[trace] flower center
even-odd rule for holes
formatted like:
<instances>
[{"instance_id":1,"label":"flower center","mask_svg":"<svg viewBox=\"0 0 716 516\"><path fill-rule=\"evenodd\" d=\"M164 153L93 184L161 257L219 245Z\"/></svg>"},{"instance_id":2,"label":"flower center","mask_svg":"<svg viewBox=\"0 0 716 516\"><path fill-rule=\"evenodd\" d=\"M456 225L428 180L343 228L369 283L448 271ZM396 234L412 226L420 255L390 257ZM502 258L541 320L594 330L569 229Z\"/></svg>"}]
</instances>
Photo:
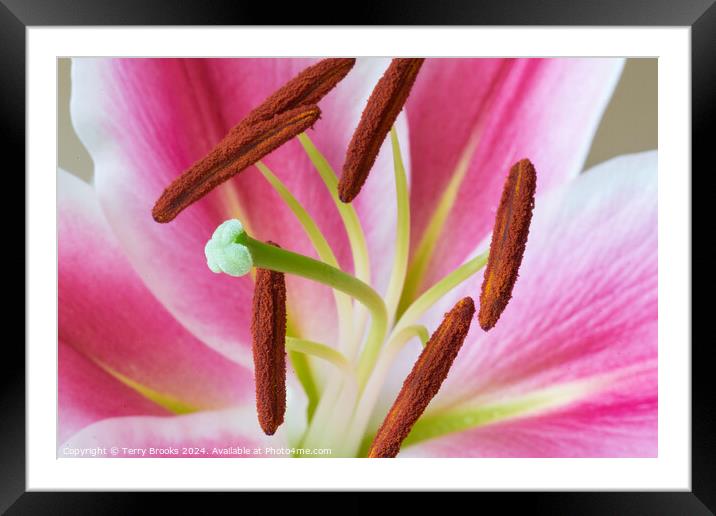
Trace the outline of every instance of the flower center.
<instances>
[{"instance_id":1,"label":"flower center","mask_svg":"<svg viewBox=\"0 0 716 516\"><path fill-rule=\"evenodd\" d=\"M470 259L419 295L406 292L410 230L410 212L408 186L396 130L392 126L404 103L422 63L420 59L394 60L371 96L352 141L340 183L326 159L303 131L316 121L320 112L315 103L349 71L353 60L325 60L301 73L240 122L208 156L197 163L166 190L152 211L157 222L166 222L232 175L254 163L297 218L318 255L318 260L251 238L240 221L233 219L220 224L204 248L210 270L239 277L256 268L252 326L258 420L265 433L271 435L283 421L286 407L285 353L287 349L309 401L306 430L297 446L333 449L333 456L356 456L362 449L380 392L400 350L416 336L425 347L369 448L370 457L394 457L446 377L469 330L475 307L469 296L456 304L430 338L428 329L418 323L422 315L456 287L473 276L488 263L481 294L479 321L485 331L493 327L509 301L524 251L533 207L536 180L534 168L527 159L516 163L509 172L499 207L490 250ZM350 202L360 190L389 130L391 135L396 193L397 225L392 271L384 299L371 286L369 257L362 225ZM345 228L353 255L354 275L341 270L331 247L308 212L260 158L296 135L332 197ZM294 274L333 288L339 332L338 343L318 343L287 334L285 274ZM313 358L329 363L331 369L321 390L316 389L311 368Z\"/></svg>"},{"instance_id":2,"label":"flower center","mask_svg":"<svg viewBox=\"0 0 716 516\"><path fill-rule=\"evenodd\" d=\"M512 257L523 252L534 198L534 169L526 159L515 165L508 176L496 220L491 255L485 252L468 261L436 283L415 299L396 321L392 323L407 268L407 243L410 225L407 186L397 135L393 128L392 137L398 211L405 210L407 215L398 218L393 274L386 298L381 298L370 285L339 269L329 245L308 213L264 163L257 166L294 213L312 242L321 261L259 242L247 235L238 221L228 221L219 226L207 246L207 262L212 270L231 273L245 266L245 255L256 268L297 275L328 285L338 294L359 301L371 314L371 326L365 341L360 343L356 357L345 353L352 347L351 334L340 333L341 338L348 337L348 342L340 341L337 346L289 337L285 339L286 348L331 363L332 371L321 393L301 445L307 447L331 447L335 455L354 456L358 453L375 410L378 397L390 369L402 347L416 337L424 344L430 341L405 384L404 389L377 435L372 454L376 456L392 456L444 381L469 327L470 316L457 318L449 314L430 340L428 329L418 323L419 318L453 289L474 275L488 262L488 269L501 272L484 275L483 292L496 292L508 299L521 260ZM329 166L304 133L300 139L316 168ZM337 296L336 305L339 324L354 320L354 309L350 304L342 307ZM215 267L226 255L239 256L239 263ZM328 186L332 195L337 196L335 181ZM347 232L363 230L346 225ZM446 333L445 327L458 329Z\"/></svg>"}]
</instances>

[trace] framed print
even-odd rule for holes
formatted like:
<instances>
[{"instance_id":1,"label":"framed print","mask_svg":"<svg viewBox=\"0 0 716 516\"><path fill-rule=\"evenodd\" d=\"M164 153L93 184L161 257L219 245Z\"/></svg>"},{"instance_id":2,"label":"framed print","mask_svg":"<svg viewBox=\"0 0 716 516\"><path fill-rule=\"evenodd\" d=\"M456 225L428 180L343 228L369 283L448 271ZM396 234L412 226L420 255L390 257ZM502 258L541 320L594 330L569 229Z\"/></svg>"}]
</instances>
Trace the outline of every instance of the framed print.
<instances>
[{"instance_id":1,"label":"framed print","mask_svg":"<svg viewBox=\"0 0 716 516\"><path fill-rule=\"evenodd\" d=\"M17 128L26 127L22 164L26 170L26 379L7 375L10 424L7 441L9 512L41 511L59 497L88 511L105 496L37 491L433 490L450 491L600 491L589 494L535 495L550 512L575 506L641 513L709 513L709 389L698 387L705 364L691 338L691 169L704 160L706 127L713 108L714 6L695 2L674 13L660 5L583 5L573 11L518 8L441 12L431 28L413 11L404 26L360 27L367 14L356 14L355 26L250 27L220 7L213 11L187 5L166 19L151 8L103 10L94 4L75 9L6 2L3 24L7 121L13 121L8 153L22 149ZM386 7L384 24L401 18Z\"/></svg>"}]
</instances>

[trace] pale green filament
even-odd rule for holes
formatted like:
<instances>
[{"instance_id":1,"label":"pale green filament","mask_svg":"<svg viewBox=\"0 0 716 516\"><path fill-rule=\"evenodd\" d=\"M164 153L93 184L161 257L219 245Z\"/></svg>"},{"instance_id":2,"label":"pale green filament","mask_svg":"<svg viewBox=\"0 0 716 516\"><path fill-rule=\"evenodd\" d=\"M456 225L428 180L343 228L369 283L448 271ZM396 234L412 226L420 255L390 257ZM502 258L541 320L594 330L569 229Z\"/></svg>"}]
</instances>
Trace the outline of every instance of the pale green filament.
<instances>
[{"instance_id":1,"label":"pale green filament","mask_svg":"<svg viewBox=\"0 0 716 516\"><path fill-rule=\"evenodd\" d=\"M328 362L344 373L348 374L352 374L351 365L344 355L330 347L320 343L303 339L290 337L286 337L285 345L287 351L292 351L319 358Z\"/></svg>"},{"instance_id":2,"label":"pale green filament","mask_svg":"<svg viewBox=\"0 0 716 516\"><path fill-rule=\"evenodd\" d=\"M410 236L410 209L407 179L398 140L397 132L393 126L391 130L391 139L394 163L394 171L396 191L397 209L396 237L395 242L395 251L392 271L385 298L388 311L391 322L394 317L403 287L407 270Z\"/></svg>"},{"instance_id":3,"label":"pale green filament","mask_svg":"<svg viewBox=\"0 0 716 516\"><path fill-rule=\"evenodd\" d=\"M404 332L408 335L413 335L417 337L420 341L423 347L423 348L427 345L430 335L427 329L424 325L412 325L404 328Z\"/></svg>"},{"instance_id":4,"label":"pale green filament","mask_svg":"<svg viewBox=\"0 0 716 516\"><path fill-rule=\"evenodd\" d=\"M398 317L402 314L418 293L429 265L436 245L441 236L444 225L453 206L463 180L467 172L469 164L477 144L477 138L473 137L468 142L446 188L443 192L437 205L423 234L407 273L407 277L398 308Z\"/></svg>"},{"instance_id":5,"label":"pale green filament","mask_svg":"<svg viewBox=\"0 0 716 516\"><path fill-rule=\"evenodd\" d=\"M311 420L317 406L319 398L319 390L307 355L289 350L287 353L291 364L298 379L307 397L307 421ZM299 334L294 325L291 315L287 312L286 331L287 336L298 337Z\"/></svg>"},{"instance_id":6,"label":"pale green filament","mask_svg":"<svg viewBox=\"0 0 716 516\"><path fill-rule=\"evenodd\" d=\"M336 174L328 162L306 134L302 133L298 138L311 162L321 178L336 207L345 229L351 250L355 277L370 285L370 262L364 233L355 209L352 205L342 203L338 196ZM339 396L341 389L340 383L343 379L332 375L322 396L311 425L307 432L306 441L309 442L313 439L318 439L327 427L326 420L332 416L332 408ZM355 311L353 338L349 339L341 345L350 361L357 356L364 333L368 314L362 307L358 306Z\"/></svg>"},{"instance_id":7,"label":"pale green filament","mask_svg":"<svg viewBox=\"0 0 716 516\"><path fill-rule=\"evenodd\" d=\"M355 276L365 282L370 284L370 266L367 246L364 233L358 216L353 206L340 201L337 192L337 182L336 175L331 166L305 133L301 133L298 138L308 156L330 193L345 227L353 255Z\"/></svg>"},{"instance_id":8,"label":"pale green filament","mask_svg":"<svg viewBox=\"0 0 716 516\"><path fill-rule=\"evenodd\" d=\"M292 211L302 226L321 260L336 268L340 267L329 244L312 217L291 193L278 177L274 175L268 167L259 161L256 165L266 179ZM339 332L339 343L345 343L350 339L352 332L352 303L350 297L339 291L333 289L338 314Z\"/></svg>"},{"instance_id":9,"label":"pale green filament","mask_svg":"<svg viewBox=\"0 0 716 516\"><path fill-rule=\"evenodd\" d=\"M288 351L289 358L300 383L303 388L308 400L307 413L307 420L310 421L313 419L319 399L319 391L317 386L308 360L308 356L302 353L292 351Z\"/></svg>"},{"instance_id":10,"label":"pale green filament","mask_svg":"<svg viewBox=\"0 0 716 516\"><path fill-rule=\"evenodd\" d=\"M386 306L391 320L394 315L403 285L407 266L409 246L409 200L406 175L402 160L396 130L392 127L391 132L392 147L394 156L394 171L396 188L397 208L396 240L393 267L386 296ZM360 361L358 371L359 386L363 387L375 364L382 342L376 342L368 340Z\"/></svg>"},{"instance_id":11,"label":"pale green filament","mask_svg":"<svg viewBox=\"0 0 716 516\"><path fill-rule=\"evenodd\" d=\"M354 273L356 277L367 284L371 283L370 263L365 235L356 211L352 205L341 202L338 196L336 174L328 162L305 133L301 133L298 138L310 160L319 174L332 198L344 225L351 249L354 267ZM348 350L348 355L351 359L357 354L364 331L367 314L364 310L358 310L356 315L355 336Z\"/></svg>"},{"instance_id":12,"label":"pale green filament","mask_svg":"<svg viewBox=\"0 0 716 516\"><path fill-rule=\"evenodd\" d=\"M395 326L393 333L394 336L405 327L411 324L416 320L438 301L450 291L483 268L487 261L489 253L489 249L465 263L461 266L444 277L438 282L426 291L407 308Z\"/></svg>"}]
</instances>

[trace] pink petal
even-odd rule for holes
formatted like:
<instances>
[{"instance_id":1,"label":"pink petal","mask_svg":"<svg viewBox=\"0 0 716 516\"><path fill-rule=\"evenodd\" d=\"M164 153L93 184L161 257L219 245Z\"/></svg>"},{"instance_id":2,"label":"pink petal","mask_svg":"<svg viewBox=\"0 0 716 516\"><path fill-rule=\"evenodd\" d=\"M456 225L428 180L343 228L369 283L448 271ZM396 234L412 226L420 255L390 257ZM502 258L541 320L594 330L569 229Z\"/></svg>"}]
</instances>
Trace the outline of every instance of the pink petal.
<instances>
[{"instance_id":1,"label":"pink petal","mask_svg":"<svg viewBox=\"0 0 716 516\"><path fill-rule=\"evenodd\" d=\"M656 457L658 452L657 425L657 414L658 404L655 387L657 382L656 366L619 380L600 391L575 403L535 415L497 422L404 448L399 457L546 457Z\"/></svg>"},{"instance_id":2,"label":"pink petal","mask_svg":"<svg viewBox=\"0 0 716 516\"><path fill-rule=\"evenodd\" d=\"M58 365L58 442L62 442L85 426L100 420L113 417L136 415L169 415L168 411L148 400L110 375L90 360L60 340L59 346Z\"/></svg>"},{"instance_id":3,"label":"pink petal","mask_svg":"<svg viewBox=\"0 0 716 516\"><path fill-rule=\"evenodd\" d=\"M475 322L446 382L427 412L432 413L458 406L483 406L518 398L545 389L637 369L646 371L638 382L627 376L618 389L593 392L595 402L585 398L565 412L565 418L586 421L586 413L594 416L595 432L605 432L600 455L618 455L624 444L619 436L630 432L630 415L638 416L645 426L634 426L634 446L623 449L655 450L657 327L657 158L655 151L617 158L598 166L575 179L573 183L538 198L524 259L511 301L494 329L485 334ZM481 280L473 279L454 291L429 313L424 321L430 329L437 325L443 312L457 299L466 295L478 296ZM538 418L531 421L549 426L551 420ZM537 454L542 443L538 440L533 443ZM578 455L588 449L576 447L573 452ZM618 432L620 421L626 426ZM608 430L602 426L610 421Z\"/></svg>"},{"instance_id":4,"label":"pink petal","mask_svg":"<svg viewBox=\"0 0 716 516\"><path fill-rule=\"evenodd\" d=\"M73 123L95 162L96 183L104 211L125 252L151 291L191 332L222 353L249 364L251 278L238 279L211 273L204 262L203 246L217 225L229 217L240 217L257 239L270 239L294 251L313 255L309 242L295 220L257 171L251 168L188 209L170 224L160 225L151 219L151 208L163 189L189 165L206 153L236 122L279 86L311 62L304 60L272 59L162 60L158 59L100 60L81 59L73 61ZM380 61L358 64L343 82L320 103L324 114L310 135L338 172L347 142L371 87L382 71ZM336 251L340 264L351 269L346 236L331 201L296 140L290 142L264 160L312 214ZM333 299L329 290L301 280L289 279L289 308L303 336L330 342L335 334ZM390 174L375 174L366 194L375 204L389 209L380 219L373 206L357 205L367 227L369 247L373 252L390 247L395 219L392 208L392 164ZM385 282L390 261L376 263L376 277ZM384 156L379 168L386 168L391 156Z\"/></svg>"},{"instance_id":5,"label":"pink petal","mask_svg":"<svg viewBox=\"0 0 716 516\"><path fill-rule=\"evenodd\" d=\"M560 59L432 59L426 61L409 100L407 110L411 133L410 145L413 165L412 210L412 249L418 244L428 221L462 154L474 134L479 140L451 213L446 223L423 285L424 289L460 263L475 244L491 231L503 183L510 166L521 158L529 157L539 173L538 192L544 193L580 172L590 146L592 138L621 71L623 59Z\"/></svg>"},{"instance_id":6,"label":"pink petal","mask_svg":"<svg viewBox=\"0 0 716 516\"><path fill-rule=\"evenodd\" d=\"M65 171L58 171L59 247L59 338L92 361L148 388L194 409L223 407L249 402L253 396L253 375L251 371L226 359L187 332L145 287L124 256L101 212L91 187Z\"/></svg>"},{"instance_id":7,"label":"pink petal","mask_svg":"<svg viewBox=\"0 0 716 516\"><path fill-rule=\"evenodd\" d=\"M104 448L108 451L115 446L117 453L114 457L160 457L164 458L181 457L208 457L212 458L231 457L273 457L265 452L266 448L287 449L281 428L274 436L268 437L262 434L255 417L249 409L203 412L166 418L156 417L127 417L108 419L94 424L85 428L70 439L60 448L60 453L66 456L65 449ZM143 455L131 451L144 448L147 454ZM253 450L261 450L255 454Z\"/></svg>"}]
</instances>

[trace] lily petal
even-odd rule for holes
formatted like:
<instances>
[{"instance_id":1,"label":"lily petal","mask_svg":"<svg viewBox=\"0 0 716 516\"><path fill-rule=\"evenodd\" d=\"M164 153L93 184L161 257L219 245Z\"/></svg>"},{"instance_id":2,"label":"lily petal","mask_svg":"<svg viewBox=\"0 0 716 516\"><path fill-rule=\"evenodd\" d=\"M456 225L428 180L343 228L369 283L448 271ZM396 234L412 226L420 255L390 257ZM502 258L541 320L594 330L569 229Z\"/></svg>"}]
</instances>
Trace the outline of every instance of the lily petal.
<instances>
[{"instance_id":1,"label":"lily petal","mask_svg":"<svg viewBox=\"0 0 716 516\"><path fill-rule=\"evenodd\" d=\"M250 302L253 285L249 276L240 279L214 275L208 270L201 250L217 225L228 218L240 218L254 238L274 240L286 248L312 256L311 245L294 218L256 170L250 168L185 211L170 224L158 225L151 218L151 208L165 187L192 163L203 156L226 132L263 99L312 61L303 60L269 59L128 59L78 59L73 62L72 118L78 133L94 160L96 186L104 212L129 259L150 290L184 326L203 341L229 357L250 365ZM357 64L349 74L320 104L324 115L310 135L335 169L339 171L346 145L370 89L382 70L376 60ZM297 141L291 141L264 160L311 213L333 247L341 265L351 267L347 240L332 202ZM288 278L289 308L304 337L332 342L335 332L333 301L329 289L294 278ZM367 228L368 247L373 253L390 247L396 215L376 216L374 206L393 206L388 200L394 189L384 187L393 175L382 173L372 182L370 219L364 206L357 209ZM375 277L387 281L389 265L377 264ZM386 167L391 157L389 152L378 166Z\"/></svg>"},{"instance_id":2,"label":"lily petal","mask_svg":"<svg viewBox=\"0 0 716 516\"><path fill-rule=\"evenodd\" d=\"M558 452L558 456L618 456L625 454L650 455L656 450L657 268L657 158L656 151L615 158L577 177L573 183L538 198L522 267L510 302L496 327L486 334L475 323L444 385L425 414L431 416L465 410L504 406L540 393L551 393L559 403L547 403L535 417L499 425L506 432L514 430L515 440L529 437L534 440L513 449L481 447L475 437L476 455L497 456L504 452L540 456ZM432 328L451 302L479 289L479 281L471 280L447 296L422 321ZM459 434L451 434L435 441L443 452L463 437ZM560 441L560 435L548 436L548 429L575 431L571 439ZM470 436L497 435L486 427L469 431ZM561 396L573 391L575 382L584 387L575 399ZM430 440L419 446L433 446ZM583 431L585 442L579 440Z\"/></svg>"},{"instance_id":3,"label":"lily petal","mask_svg":"<svg viewBox=\"0 0 716 516\"><path fill-rule=\"evenodd\" d=\"M70 346L60 340L58 352L58 442L63 442L82 428L97 421L112 417L150 415L154 416L169 415L170 412L147 399L112 376Z\"/></svg>"},{"instance_id":4,"label":"lily petal","mask_svg":"<svg viewBox=\"0 0 716 516\"><path fill-rule=\"evenodd\" d=\"M400 457L514 457L525 458L540 457L547 458L570 457L656 457L658 452L657 428L656 367L652 367L621 378L610 378L608 384L601 390L564 406L532 415L528 412L519 417L501 420L454 434L406 447ZM484 417L491 418L489 411L485 411Z\"/></svg>"},{"instance_id":5,"label":"lily petal","mask_svg":"<svg viewBox=\"0 0 716 516\"><path fill-rule=\"evenodd\" d=\"M538 193L544 193L569 179L581 170L599 121L619 77L623 64L623 59L434 59L426 61L409 99L407 109L411 133L411 148L414 180L411 193L413 230L411 249L415 250L443 192L451 179L461 157L466 156L469 164L422 283L423 289L451 270L464 259L476 241L480 240L491 230L503 183L511 165L523 158L530 158L538 172ZM467 151L474 143L474 151Z\"/></svg>"},{"instance_id":6,"label":"lily petal","mask_svg":"<svg viewBox=\"0 0 716 516\"><path fill-rule=\"evenodd\" d=\"M166 418L146 416L127 417L107 419L89 426L73 436L60 448L87 448L102 447L108 449L115 446L118 454L114 457L134 458L149 457L212 457L262 457L271 456L264 453L265 447L286 448L285 442L280 436L281 430L273 437L263 436L253 413L249 408L203 412ZM139 449L146 449L146 454L142 455L135 452ZM253 453L253 449L260 449L262 453Z\"/></svg>"},{"instance_id":7,"label":"lily petal","mask_svg":"<svg viewBox=\"0 0 716 516\"><path fill-rule=\"evenodd\" d=\"M58 173L59 251L59 338L75 350L116 376L149 393L153 393L168 406L180 411L223 407L250 402L253 395L253 376L251 371L227 359L205 345L179 325L143 284L124 256L103 216L91 187L61 169Z\"/></svg>"}]
</instances>

